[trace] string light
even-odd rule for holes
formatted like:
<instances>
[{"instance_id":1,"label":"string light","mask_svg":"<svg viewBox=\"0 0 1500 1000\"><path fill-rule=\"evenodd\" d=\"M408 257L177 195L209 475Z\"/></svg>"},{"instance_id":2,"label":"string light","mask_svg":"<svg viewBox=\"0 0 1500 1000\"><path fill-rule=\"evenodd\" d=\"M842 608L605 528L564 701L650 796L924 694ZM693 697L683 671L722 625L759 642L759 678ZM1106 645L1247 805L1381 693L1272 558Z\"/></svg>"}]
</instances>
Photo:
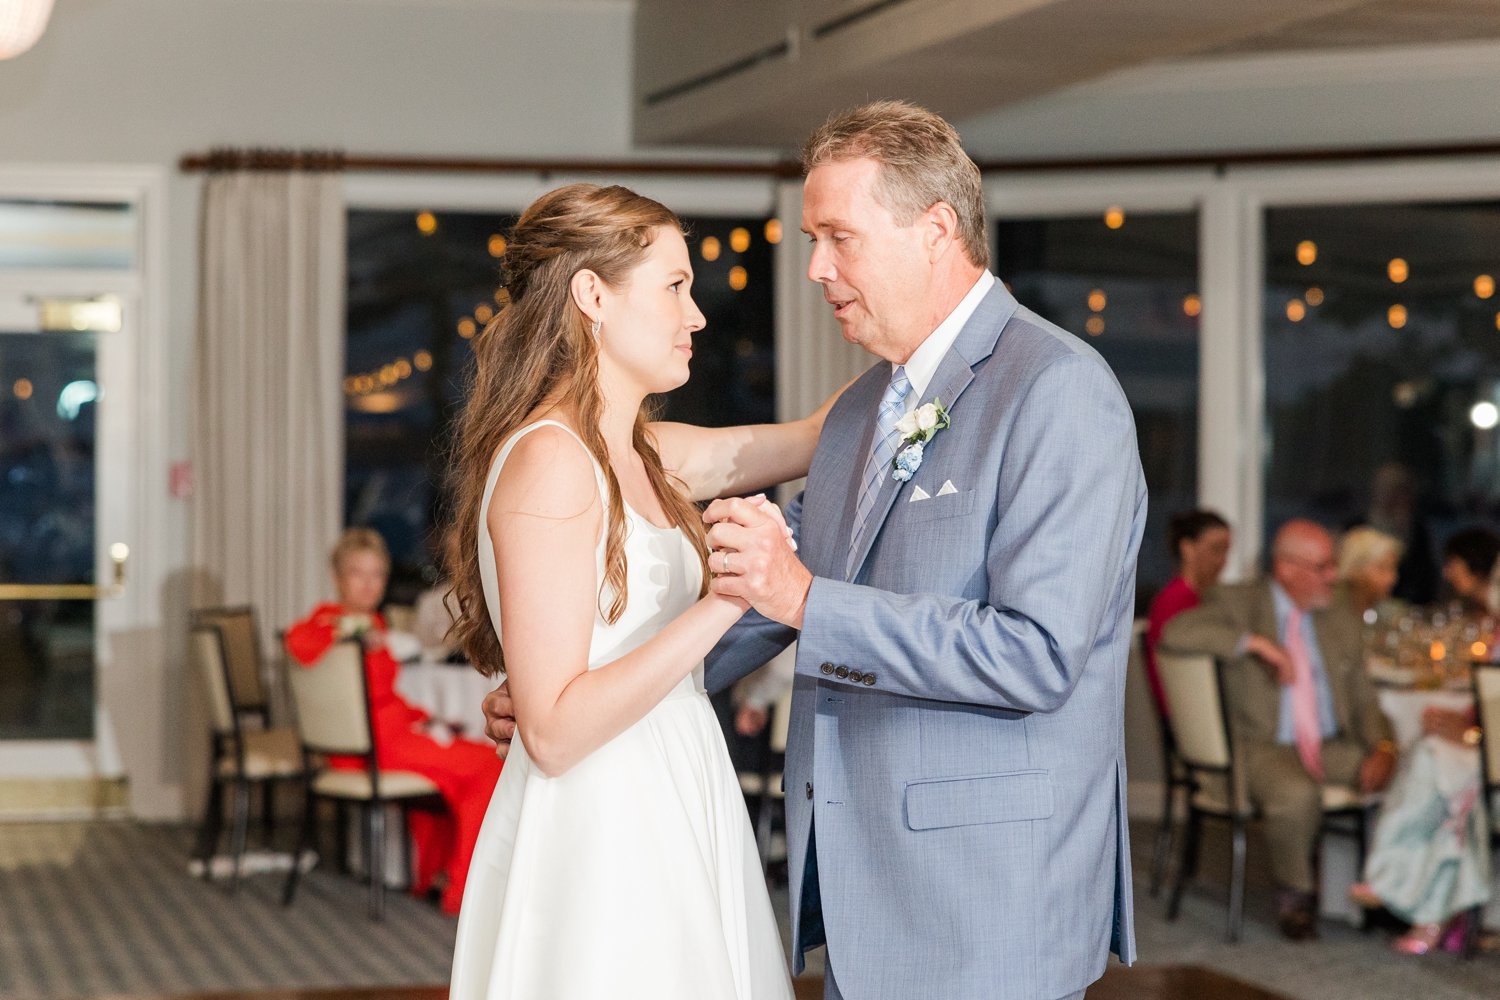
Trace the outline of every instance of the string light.
<instances>
[{"instance_id":1,"label":"string light","mask_svg":"<svg viewBox=\"0 0 1500 1000\"><path fill-rule=\"evenodd\" d=\"M1304 298L1307 304L1314 307L1319 306L1324 303L1324 291L1319 287L1315 286L1307 289Z\"/></svg>"},{"instance_id":2,"label":"string light","mask_svg":"<svg viewBox=\"0 0 1500 1000\"><path fill-rule=\"evenodd\" d=\"M1107 307L1107 297L1104 291L1100 289L1093 289L1088 296L1088 307L1094 312L1101 312Z\"/></svg>"},{"instance_id":3,"label":"string light","mask_svg":"<svg viewBox=\"0 0 1500 1000\"><path fill-rule=\"evenodd\" d=\"M1406 260L1402 258L1395 258L1388 262L1388 277L1394 283L1402 283L1406 281L1409 276L1409 266Z\"/></svg>"},{"instance_id":4,"label":"string light","mask_svg":"<svg viewBox=\"0 0 1500 1000\"><path fill-rule=\"evenodd\" d=\"M13 386L13 393L16 398L23 401L31 398L33 394L33 384L29 379L21 378L16 380Z\"/></svg>"},{"instance_id":5,"label":"string light","mask_svg":"<svg viewBox=\"0 0 1500 1000\"><path fill-rule=\"evenodd\" d=\"M470 317L465 317L457 323L457 331L462 339L470 339L474 337L477 332L477 325L474 319Z\"/></svg>"},{"instance_id":6,"label":"string light","mask_svg":"<svg viewBox=\"0 0 1500 1000\"><path fill-rule=\"evenodd\" d=\"M1096 314L1089 317L1085 324L1085 329L1088 334L1095 337L1102 335L1105 328L1105 322L1102 316Z\"/></svg>"},{"instance_id":7,"label":"string light","mask_svg":"<svg viewBox=\"0 0 1500 1000\"><path fill-rule=\"evenodd\" d=\"M425 235L433 235L436 231L438 227L437 219L433 213L426 211L422 211L416 217L416 225L419 231Z\"/></svg>"},{"instance_id":8,"label":"string light","mask_svg":"<svg viewBox=\"0 0 1500 1000\"><path fill-rule=\"evenodd\" d=\"M1200 296L1196 294L1189 294L1184 298L1182 307L1185 314L1190 317L1196 318L1201 314L1202 308L1202 301Z\"/></svg>"},{"instance_id":9,"label":"string light","mask_svg":"<svg viewBox=\"0 0 1500 1000\"><path fill-rule=\"evenodd\" d=\"M1473 289L1476 296L1481 299L1489 299L1495 294L1495 279L1490 274L1481 274L1474 279L1473 285Z\"/></svg>"},{"instance_id":10,"label":"string light","mask_svg":"<svg viewBox=\"0 0 1500 1000\"><path fill-rule=\"evenodd\" d=\"M508 247L506 239L502 235L496 234L490 237L488 241L488 251L491 256L497 258L503 256Z\"/></svg>"},{"instance_id":11,"label":"string light","mask_svg":"<svg viewBox=\"0 0 1500 1000\"><path fill-rule=\"evenodd\" d=\"M1315 242L1307 239L1298 243L1296 250L1296 258L1301 265L1309 266L1316 262L1318 255L1318 248Z\"/></svg>"},{"instance_id":12,"label":"string light","mask_svg":"<svg viewBox=\"0 0 1500 1000\"><path fill-rule=\"evenodd\" d=\"M741 291L747 286L748 280L748 274L745 268L741 266L736 266L730 269L728 277L728 282L731 288L736 291Z\"/></svg>"},{"instance_id":13,"label":"string light","mask_svg":"<svg viewBox=\"0 0 1500 1000\"><path fill-rule=\"evenodd\" d=\"M494 314L494 310L487 304L483 303L476 307L474 314L476 320L480 323L488 323Z\"/></svg>"},{"instance_id":14,"label":"string light","mask_svg":"<svg viewBox=\"0 0 1500 1000\"><path fill-rule=\"evenodd\" d=\"M1387 317L1389 325L1394 329L1401 329L1406 325L1408 318L1408 313L1406 307L1400 304L1394 304L1388 310Z\"/></svg>"},{"instance_id":15,"label":"string light","mask_svg":"<svg viewBox=\"0 0 1500 1000\"><path fill-rule=\"evenodd\" d=\"M412 363L416 370L425 372L431 369L433 362L432 354L425 350L420 350L412 356Z\"/></svg>"},{"instance_id":16,"label":"string light","mask_svg":"<svg viewBox=\"0 0 1500 1000\"><path fill-rule=\"evenodd\" d=\"M700 248L700 252L704 260L710 262L716 261L719 257L721 253L721 243L716 237L710 236L705 238L701 241Z\"/></svg>"},{"instance_id":17,"label":"string light","mask_svg":"<svg viewBox=\"0 0 1500 1000\"><path fill-rule=\"evenodd\" d=\"M769 244L776 245L780 243L783 237L783 229L781 221L775 218L771 218L765 223L764 232L764 237Z\"/></svg>"},{"instance_id":18,"label":"string light","mask_svg":"<svg viewBox=\"0 0 1500 1000\"><path fill-rule=\"evenodd\" d=\"M732 230L729 238L731 249L737 253L743 253L747 251L750 245L750 235L747 229L742 227L738 227Z\"/></svg>"},{"instance_id":19,"label":"string light","mask_svg":"<svg viewBox=\"0 0 1500 1000\"><path fill-rule=\"evenodd\" d=\"M1110 206L1106 211L1104 217L1104 222L1107 227L1112 230L1118 230L1124 225L1125 219L1125 211L1119 206Z\"/></svg>"},{"instance_id":20,"label":"string light","mask_svg":"<svg viewBox=\"0 0 1500 1000\"><path fill-rule=\"evenodd\" d=\"M1299 299L1293 298L1287 302L1285 313L1289 321L1296 323L1305 318L1306 312L1305 304Z\"/></svg>"}]
</instances>

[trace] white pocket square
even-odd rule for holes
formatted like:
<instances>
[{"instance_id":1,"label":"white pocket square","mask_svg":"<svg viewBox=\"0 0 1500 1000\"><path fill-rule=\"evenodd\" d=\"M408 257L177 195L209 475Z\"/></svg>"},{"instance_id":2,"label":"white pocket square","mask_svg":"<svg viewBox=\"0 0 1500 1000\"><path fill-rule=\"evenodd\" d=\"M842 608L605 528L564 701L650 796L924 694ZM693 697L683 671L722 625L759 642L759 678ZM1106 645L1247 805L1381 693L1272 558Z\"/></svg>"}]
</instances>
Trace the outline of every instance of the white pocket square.
<instances>
[{"instance_id":1,"label":"white pocket square","mask_svg":"<svg viewBox=\"0 0 1500 1000\"><path fill-rule=\"evenodd\" d=\"M914 486L908 502L915 502L930 499L930 495L919 486Z\"/></svg>"},{"instance_id":2,"label":"white pocket square","mask_svg":"<svg viewBox=\"0 0 1500 1000\"><path fill-rule=\"evenodd\" d=\"M936 496L943 496L956 493L958 492L951 480L946 480L943 485L938 491Z\"/></svg>"}]
</instances>

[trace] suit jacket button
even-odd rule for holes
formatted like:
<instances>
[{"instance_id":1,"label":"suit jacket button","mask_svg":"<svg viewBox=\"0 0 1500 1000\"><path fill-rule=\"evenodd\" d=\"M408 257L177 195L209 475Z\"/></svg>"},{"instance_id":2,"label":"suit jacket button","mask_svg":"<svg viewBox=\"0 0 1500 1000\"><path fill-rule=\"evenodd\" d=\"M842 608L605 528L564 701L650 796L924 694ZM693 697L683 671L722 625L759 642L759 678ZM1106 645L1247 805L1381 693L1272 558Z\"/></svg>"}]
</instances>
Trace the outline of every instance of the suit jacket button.
<instances>
[{"instance_id":1,"label":"suit jacket button","mask_svg":"<svg viewBox=\"0 0 1500 1000\"><path fill-rule=\"evenodd\" d=\"M851 670L848 679L853 683L857 684L862 682L865 675L857 670Z\"/></svg>"},{"instance_id":2,"label":"suit jacket button","mask_svg":"<svg viewBox=\"0 0 1500 1000\"><path fill-rule=\"evenodd\" d=\"M827 662L823 662L820 667L821 672L825 675L831 675L834 671L834 664Z\"/></svg>"},{"instance_id":3,"label":"suit jacket button","mask_svg":"<svg viewBox=\"0 0 1500 1000\"><path fill-rule=\"evenodd\" d=\"M850 672L848 667L840 664L833 673L840 679L844 679L848 677Z\"/></svg>"},{"instance_id":4,"label":"suit jacket button","mask_svg":"<svg viewBox=\"0 0 1500 1000\"><path fill-rule=\"evenodd\" d=\"M811 800L813 796L813 786L809 781L805 786L806 799Z\"/></svg>"},{"instance_id":5,"label":"suit jacket button","mask_svg":"<svg viewBox=\"0 0 1500 1000\"><path fill-rule=\"evenodd\" d=\"M873 686L876 682L876 675L873 673L865 673L862 679L864 685L869 686Z\"/></svg>"}]
</instances>

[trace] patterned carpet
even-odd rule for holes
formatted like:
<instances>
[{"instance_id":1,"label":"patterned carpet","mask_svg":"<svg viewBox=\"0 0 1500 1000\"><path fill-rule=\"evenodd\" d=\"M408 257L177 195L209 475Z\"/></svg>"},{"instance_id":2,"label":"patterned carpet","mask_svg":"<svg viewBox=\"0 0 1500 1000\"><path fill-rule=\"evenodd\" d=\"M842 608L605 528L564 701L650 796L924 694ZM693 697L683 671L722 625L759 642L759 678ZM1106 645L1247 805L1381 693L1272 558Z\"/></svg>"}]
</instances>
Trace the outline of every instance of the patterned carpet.
<instances>
[{"instance_id":1,"label":"patterned carpet","mask_svg":"<svg viewBox=\"0 0 1500 1000\"><path fill-rule=\"evenodd\" d=\"M431 906L394 891L387 896L387 920L379 925L366 919L364 886L325 867L310 874L291 909L279 906L280 875L251 875L236 896L186 875L191 829L109 821L95 824L0 825L0 996L7 1000L62 1000L81 997L270 991L354 987L438 985L446 981L456 922ZM1210 834L1199 886L1189 893L1177 923L1163 920L1164 902L1147 898L1142 879L1136 908L1142 966L1128 970L1112 966L1109 980L1090 991L1091 999L1160 997L1164 1000L1197 1000L1202 991L1161 991L1160 984L1180 981L1169 973L1176 967L1202 967L1293 1000L1465 1000L1500 996L1500 954L1486 954L1467 964L1448 954L1417 960L1391 953L1386 930L1367 934L1326 921L1320 943L1298 946L1281 941L1274 930L1269 889L1257 860L1265 847L1253 839L1245 937L1237 947L1224 944L1224 875L1228 855ZM1134 829L1138 871L1143 874L1150 829ZM785 892L774 899L778 912L785 912Z\"/></svg>"}]
</instances>

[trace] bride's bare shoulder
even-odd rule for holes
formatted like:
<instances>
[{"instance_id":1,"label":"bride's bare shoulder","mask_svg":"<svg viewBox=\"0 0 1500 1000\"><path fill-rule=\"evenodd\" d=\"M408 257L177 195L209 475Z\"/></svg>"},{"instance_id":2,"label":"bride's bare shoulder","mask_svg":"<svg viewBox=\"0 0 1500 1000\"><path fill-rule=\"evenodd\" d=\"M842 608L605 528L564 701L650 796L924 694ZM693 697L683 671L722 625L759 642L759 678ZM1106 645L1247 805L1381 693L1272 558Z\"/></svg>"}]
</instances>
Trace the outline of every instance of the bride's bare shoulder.
<instances>
[{"instance_id":1,"label":"bride's bare shoulder","mask_svg":"<svg viewBox=\"0 0 1500 1000\"><path fill-rule=\"evenodd\" d=\"M602 507L594 461L580 440L567 429L551 422L529 430L513 444L499 473L487 516L492 525L503 524L516 517L554 521L570 521L597 514Z\"/></svg>"}]
</instances>

